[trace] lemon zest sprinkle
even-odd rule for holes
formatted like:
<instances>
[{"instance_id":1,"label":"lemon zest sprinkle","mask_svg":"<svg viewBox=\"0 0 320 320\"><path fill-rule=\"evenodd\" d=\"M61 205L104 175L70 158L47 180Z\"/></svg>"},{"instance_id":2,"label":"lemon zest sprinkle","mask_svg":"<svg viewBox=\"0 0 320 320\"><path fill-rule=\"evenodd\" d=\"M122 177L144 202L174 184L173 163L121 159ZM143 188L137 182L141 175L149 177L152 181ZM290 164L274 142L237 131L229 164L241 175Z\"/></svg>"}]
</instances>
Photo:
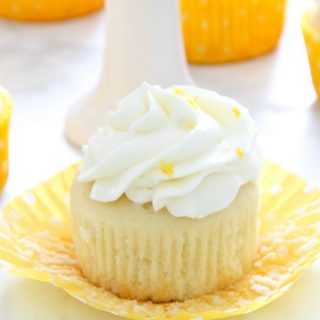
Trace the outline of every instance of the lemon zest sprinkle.
<instances>
[{"instance_id":1,"label":"lemon zest sprinkle","mask_svg":"<svg viewBox=\"0 0 320 320\"><path fill-rule=\"evenodd\" d=\"M237 118L241 116L241 111L236 107L234 107L232 111L233 111L235 117Z\"/></svg>"},{"instance_id":2,"label":"lemon zest sprinkle","mask_svg":"<svg viewBox=\"0 0 320 320\"><path fill-rule=\"evenodd\" d=\"M184 128L190 130L194 129L196 126L196 122L187 122L184 124Z\"/></svg>"},{"instance_id":3,"label":"lemon zest sprinkle","mask_svg":"<svg viewBox=\"0 0 320 320\"><path fill-rule=\"evenodd\" d=\"M176 95L184 97L186 94L185 90L183 88L175 86L173 89L173 93Z\"/></svg>"},{"instance_id":4,"label":"lemon zest sprinkle","mask_svg":"<svg viewBox=\"0 0 320 320\"><path fill-rule=\"evenodd\" d=\"M173 93L178 96L185 98L188 103L192 108L197 109L199 108L199 106L196 101L197 100L199 99L199 96L188 96L183 88L175 86L173 89Z\"/></svg>"},{"instance_id":5,"label":"lemon zest sprinkle","mask_svg":"<svg viewBox=\"0 0 320 320\"><path fill-rule=\"evenodd\" d=\"M242 148L238 147L236 150L236 153L239 158L243 158L244 154L244 150Z\"/></svg>"},{"instance_id":6,"label":"lemon zest sprinkle","mask_svg":"<svg viewBox=\"0 0 320 320\"><path fill-rule=\"evenodd\" d=\"M198 109L199 107L199 106L196 101L197 97L187 97L186 99L190 106L194 109Z\"/></svg>"},{"instance_id":7,"label":"lemon zest sprinkle","mask_svg":"<svg viewBox=\"0 0 320 320\"><path fill-rule=\"evenodd\" d=\"M170 177L174 175L174 163L172 162L166 162L165 160L161 160L160 163L160 169L165 175L170 176Z\"/></svg>"}]
</instances>

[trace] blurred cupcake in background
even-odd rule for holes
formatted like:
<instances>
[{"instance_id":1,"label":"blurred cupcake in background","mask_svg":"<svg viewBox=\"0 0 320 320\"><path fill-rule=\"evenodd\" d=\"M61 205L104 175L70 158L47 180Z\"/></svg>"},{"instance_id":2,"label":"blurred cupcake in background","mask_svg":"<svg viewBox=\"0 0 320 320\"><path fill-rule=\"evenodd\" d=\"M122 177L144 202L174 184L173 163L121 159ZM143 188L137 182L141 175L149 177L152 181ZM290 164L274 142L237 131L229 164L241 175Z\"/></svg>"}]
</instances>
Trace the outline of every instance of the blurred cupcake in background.
<instances>
[{"instance_id":1,"label":"blurred cupcake in background","mask_svg":"<svg viewBox=\"0 0 320 320\"><path fill-rule=\"evenodd\" d=\"M264 53L274 48L277 44L282 31L285 13L286 0L181 0L181 6L183 26L187 56L189 61L199 63L214 63L225 62L244 59Z\"/></svg>"},{"instance_id":2,"label":"blurred cupcake in background","mask_svg":"<svg viewBox=\"0 0 320 320\"><path fill-rule=\"evenodd\" d=\"M320 0L315 0L312 9L307 11L303 16L302 21L302 28L307 49L311 71L313 81L315 89L317 93L318 97L320 97Z\"/></svg>"},{"instance_id":3,"label":"blurred cupcake in background","mask_svg":"<svg viewBox=\"0 0 320 320\"><path fill-rule=\"evenodd\" d=\"M34 21L49 21L65 19L84 15L99 9L103 6L104 0L0 0L0 16L17 20Z\"/></svg>"},{"instance_id":4,"label":"blurred cupcake in background","mask_svg":"<svg viewBox=\"0 0 320 320\"><path fill-rule=\"evenodd\" d=\"M7 180L8 172L8 153L9 127L11 115L12 100L8 93L4 89L0 87L0 192L1 192Z\"/></svg>"}]
</instances>

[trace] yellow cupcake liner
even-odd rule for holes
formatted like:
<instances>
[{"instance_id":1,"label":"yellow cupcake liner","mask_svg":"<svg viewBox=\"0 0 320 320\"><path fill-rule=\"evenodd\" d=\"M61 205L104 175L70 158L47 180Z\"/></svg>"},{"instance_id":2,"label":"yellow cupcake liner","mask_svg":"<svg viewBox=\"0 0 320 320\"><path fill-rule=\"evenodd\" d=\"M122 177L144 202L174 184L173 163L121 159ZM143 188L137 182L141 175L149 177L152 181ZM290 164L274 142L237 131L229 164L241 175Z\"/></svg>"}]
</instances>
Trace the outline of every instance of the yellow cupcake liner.
<instances>
[{"instance_id":1,"label":"yellow cupcake liner","mask_svg":"<svg viewBox=\"0 0 320 320\"><path fill-rule=\"evenodd\" d=\"M286 0L181 0L181 5L182 19L186 50L187 56L189 61L199 63L224 62L244 59L264 53L274 48L277 44L282 31L285 13L286 4Z\"/></svg>"},{"instance_id":2,"label":"yellow cupcake liner","mask_svg":"<svg viewBox=\"0 0 320 320\"><path fill-rule=\"evenodd\" d=\"M6 182L8 174L8 160L9 128L11 115L12 101L10 96L7 91L0 87L0 191L2 190Z\"/></svg>"},{"instance_id":3,"label":"yellow cupcake liner","mask_svg":"<svg viewBox=\"0 0 320 320\"><path fill-rule=\"evenodd\" d=\"M302 28L308 55L309 61L314 87L317 93L318 97L320 97L320 32L313 27L311 22L310 15L311 12L306 12L302 18Z\"/></svg>"},{"instance_id":4,"label":"yellow cupcake liner","mask_svg":"<svg viewBox=\"0 0 320 320\"><path fill-rule=\"evenodd\" d=\"M103 289L90 284L82 274L75 257L69 210L69 192L71 183L78 168L76 164L59 173L48 181L40 184L12 201L3 209L0 227L0 266L11 273L25 277L50 283L61 288L80 301L93 307L117 315L136 320L140 319L209 320L247 313L266 305L283 294L320 255L320 192L311 188L301 179L277 165L266 162L263 169L261 184L263 194L260 212L261 224L261 244L252 271L238 282L219 292L183 302L159 304L122 299Z\"/></svg>"},{"instance_id":5,"label":"yellow cupcake liner","mask_svg":"<svg viewBox=\"0 0 320 320\"><path fill-rule=\"evenodd\" d=\"M0 16L2 16L13 19L29 21L48 21L66 19L84 15L99 9L103 6L105 0L59 0L61 1L53 0L0 0Z\"/></svg>"}]
</instances>

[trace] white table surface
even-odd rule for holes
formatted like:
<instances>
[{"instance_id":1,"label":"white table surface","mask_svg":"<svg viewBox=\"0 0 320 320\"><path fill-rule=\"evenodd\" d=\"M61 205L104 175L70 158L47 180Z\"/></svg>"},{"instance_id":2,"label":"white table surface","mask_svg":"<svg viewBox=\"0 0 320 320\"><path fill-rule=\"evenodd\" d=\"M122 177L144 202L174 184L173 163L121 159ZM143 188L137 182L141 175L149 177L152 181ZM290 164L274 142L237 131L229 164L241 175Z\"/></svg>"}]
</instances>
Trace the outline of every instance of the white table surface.
<instances>
[{"instance_id":1,"label":"white table surface","mask_svg":"<svg viewBox=\"0 0 320 320\"><path fill-rule=\"evenodd\" d=\"M10 176L7 186L0 198L0 208L12 197L31 187L36 183L49 177L80 157L80 153L67 142L63 135L64 118L70 104L83 93L93 87L98 78L101 67L103 48L103 14L99 13L88 17L66 22L50 24L26 24L0 20L0 81L15 96L15 106L12 118ZM320 106L316 101L310 77L307 59L299 24L300 14L303 5L301 0L289 0L288 16L284 35L278 49L272 53L259 58L244 62L218 66L191 66L191 72L197 84L237 99L250 109L259 126L265 155L269 158L298 173L315 186L320 187ZM73 319L120 319L93 309L75 300L62 291L49 285L8 275L0 272L0 320ZM254 320L303 319L311 320L320 318L320 262L311 267L289 292L272 304L256 312L237 318Z\"/></svg>"}]
</instances>

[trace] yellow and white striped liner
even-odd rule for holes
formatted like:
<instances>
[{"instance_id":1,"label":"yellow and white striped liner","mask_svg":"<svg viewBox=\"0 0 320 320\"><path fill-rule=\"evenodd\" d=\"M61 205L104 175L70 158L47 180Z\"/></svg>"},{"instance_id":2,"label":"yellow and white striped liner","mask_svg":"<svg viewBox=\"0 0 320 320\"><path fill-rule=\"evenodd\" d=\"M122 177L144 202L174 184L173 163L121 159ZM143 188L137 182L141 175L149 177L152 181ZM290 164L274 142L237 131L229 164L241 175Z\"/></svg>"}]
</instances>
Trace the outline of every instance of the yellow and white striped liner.
<instances>
[{"instance_id":1,"label":"yellow and white striped liner","mask_svg":"<svg viewBox=\"0 0 320 320\"><path fill-rule=\"evenodd\" d=\"M0 16L18 20L33 21L48 21L66 19L87 14L99 9L103 6L104 0L0 0Z\"/></svg>"},{"instance_id":2,"label":"yellow and white striped liner","mask_svg":"<svg viewBox=\"0 0 320 320\"><path fill-rule=\"evenodd\" d=\"M10 96L7 91L0 87L0 193L3 188L7 180L8 172L8 160L9 128L11 115L12 101Z\"/></svg>"},{"instance_id":3,"label":"yellow and white striped liner","mask_svg":"<svg viewBox=\"0 0 320 320\"><path fill-rule=\"evenodd\" d=\"M302 20L302 28L306 45L309 61L314 87L316 91L319 98L320 98L320 32L312 26L310 16L310 12L308 11L303 15Z\"/></svg>"},{"instance_id":4,"label":"yellow and white striped liner","mask_svg":"<svg viewBox=\"0 0 320 320\"><path fill-rule=\"evenodd\" d=\"M282 30L285 14L286 0L181 0L182 19L186 50L187 56L189 61L198 63L224 62L244 59L264 53L274 48L277 44Z\"/></svg>"},{"instance_id":5,"label":"yellow and white striped liner","mask_svg":"<svg viewBox=\"0 0 320 320\"><path fill-rule=\"evenodd\" d=\"M263 193L260 215L261 219L261 243L252 271L235 284L217 293L178 303L156 304L123 299L91 284L83 277L75 257L69 212L69 202L68 197L71 183L79 165L73 165L44 183L40 184L12 201L3 209L0 227L0 266L13 274L50 283L61 288L77 299L95 308L131 319L184 320L188 319L209 320L251 312L271 302L287 291L308 266L320 257L320 192L311 188L303 180L274 164L266 162L264 166L261 181L261 186Z\"/></svg>"}]
</instances>

